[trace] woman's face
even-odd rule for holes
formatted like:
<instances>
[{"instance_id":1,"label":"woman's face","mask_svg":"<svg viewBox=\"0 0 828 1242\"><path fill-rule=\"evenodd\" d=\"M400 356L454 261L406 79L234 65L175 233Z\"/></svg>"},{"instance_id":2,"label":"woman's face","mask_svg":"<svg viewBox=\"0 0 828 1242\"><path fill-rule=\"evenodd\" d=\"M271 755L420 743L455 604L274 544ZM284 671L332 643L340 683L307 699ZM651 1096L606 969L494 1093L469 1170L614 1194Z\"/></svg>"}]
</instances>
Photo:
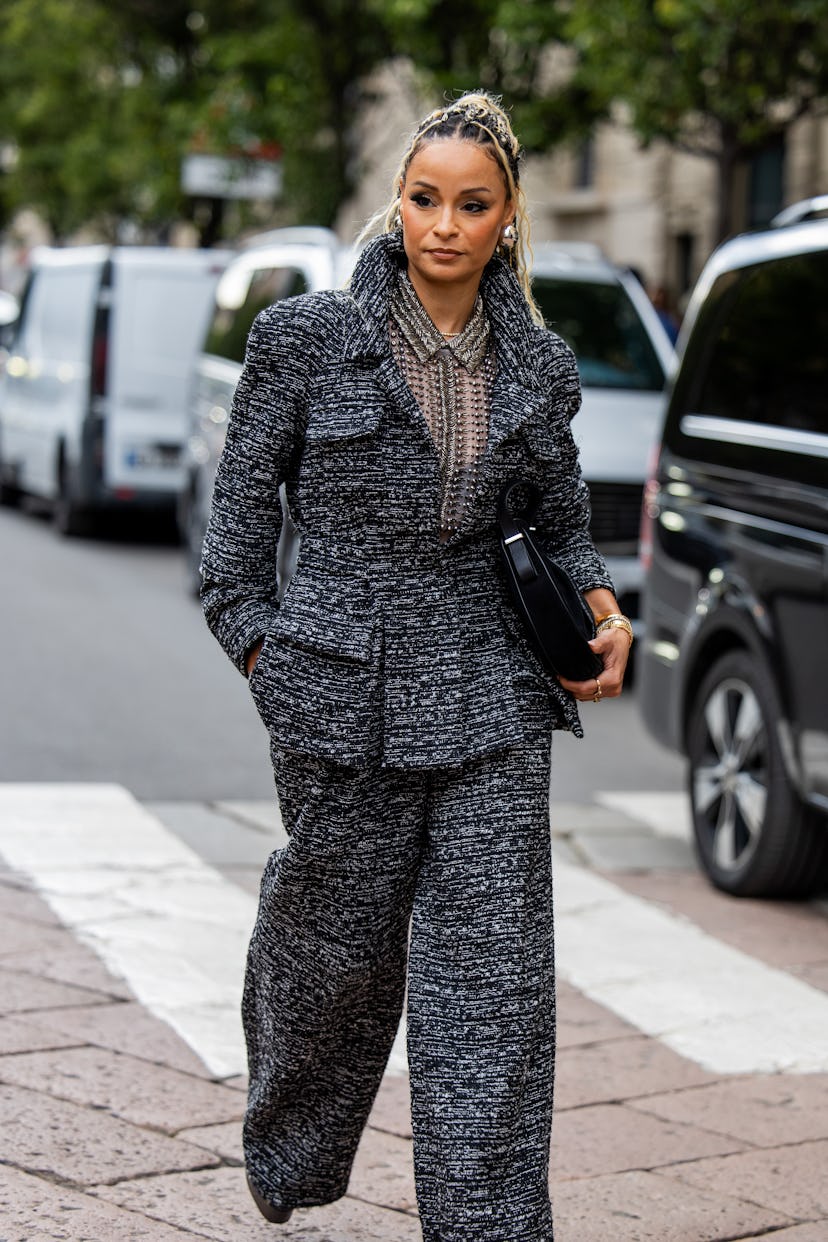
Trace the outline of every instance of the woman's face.
<instances>
[{"instance_id":1,"label":"woman's face","mask_svg":"<svg viewBox=\"0 0 828 1242\"><path fill-rule=\"evenodd\" d=\"M419 281L431 285L468 284L478 282L499 241L503 227L513 221L516 210L508 197L503 175L496 161L479 144L454 138L435 140L424 144L410 162L402 188L400 207L405 252L409 261L409 273L416 288Z\"/></svg>"}]
</instances>

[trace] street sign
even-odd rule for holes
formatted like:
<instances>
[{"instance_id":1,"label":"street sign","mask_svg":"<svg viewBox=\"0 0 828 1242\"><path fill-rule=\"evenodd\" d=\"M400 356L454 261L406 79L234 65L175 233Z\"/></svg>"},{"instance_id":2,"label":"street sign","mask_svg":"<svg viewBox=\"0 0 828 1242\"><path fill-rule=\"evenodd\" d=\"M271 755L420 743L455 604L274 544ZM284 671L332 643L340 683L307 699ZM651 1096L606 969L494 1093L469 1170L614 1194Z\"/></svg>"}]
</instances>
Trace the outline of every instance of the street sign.
<instances>
[{"instance_id":1,"label":"street sign","mask_svg":"<svg viewBox=\"0 0 828 1242\"><path fill-rule=\"evenodd\" d=\"M280 195L282 187L282 170L280 162L272 160L233 158L201 154L190 154L182 160L181 183L183 191L187 194L198 197L259 200L276 198Z\"/></svg>"}]
</instances>

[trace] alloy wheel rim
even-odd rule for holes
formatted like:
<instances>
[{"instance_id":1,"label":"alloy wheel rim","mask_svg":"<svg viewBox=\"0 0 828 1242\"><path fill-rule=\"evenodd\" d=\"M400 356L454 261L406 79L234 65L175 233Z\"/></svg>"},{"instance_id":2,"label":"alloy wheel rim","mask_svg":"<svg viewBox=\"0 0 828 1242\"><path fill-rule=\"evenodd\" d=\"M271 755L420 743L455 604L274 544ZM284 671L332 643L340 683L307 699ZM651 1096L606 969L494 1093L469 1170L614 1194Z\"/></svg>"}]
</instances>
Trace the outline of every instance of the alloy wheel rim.
<instances>
[{"instance_id":1,"label":"alloy wheel rim","mask_svg":"<svg viewBox=\"0 0 828 1242\"><path fill-rule=\"evenodd\" d=\"M733 872L743 868L757 848L763 831L768 794L768 739L761 707L754 691L747 682L735 677L726 679L716 687L704 705L704 742L701 756L693 769L693 798L697 828L705 835L708 855L717 867L724 872Z\"/></svg>"}]
</instances>

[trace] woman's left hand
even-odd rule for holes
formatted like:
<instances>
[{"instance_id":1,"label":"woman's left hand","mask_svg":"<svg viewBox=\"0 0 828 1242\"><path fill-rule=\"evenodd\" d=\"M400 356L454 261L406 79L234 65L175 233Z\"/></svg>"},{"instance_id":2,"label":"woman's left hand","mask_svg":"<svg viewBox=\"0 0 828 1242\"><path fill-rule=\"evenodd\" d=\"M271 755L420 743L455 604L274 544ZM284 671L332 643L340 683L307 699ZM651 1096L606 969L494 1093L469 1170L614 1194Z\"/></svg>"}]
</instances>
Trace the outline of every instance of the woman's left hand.
<instances>
[{"instance_id":1,"label":"woman's left hand","mask_svg":"<svg viewBox=\"0 0 828 1242\"><path fill-rule=\"evenodd\" d=\"M582 702L598 702L602 699L620 696L631 644L627 632L619 627L612 627L605 630L589 643L590 647L603 658L604 668L598 676L584 681L571 681L563 677L559 677L560 684Z\"/></svg>"}]
</instances>

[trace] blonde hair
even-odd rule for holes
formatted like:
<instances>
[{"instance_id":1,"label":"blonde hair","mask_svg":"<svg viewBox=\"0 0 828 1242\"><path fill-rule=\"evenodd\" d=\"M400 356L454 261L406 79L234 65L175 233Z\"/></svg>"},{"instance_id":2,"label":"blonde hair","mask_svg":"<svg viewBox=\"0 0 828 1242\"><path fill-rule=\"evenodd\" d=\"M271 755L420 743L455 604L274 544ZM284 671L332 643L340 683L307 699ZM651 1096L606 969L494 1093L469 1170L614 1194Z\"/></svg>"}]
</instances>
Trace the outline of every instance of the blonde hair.
<instances>
[{"instance_id":1,"label":"blonde hair","mask_svg":"<svg viewBox=\"0 0 828 1242\"><path fill-rule=\"evenodd\" d=\"M496 161L503 175L508 197L515 207L515 224L517 239L511 247L501 246L499 251L516 275L534 322L543 327L543 316L532 294L529 270L531 261L530 228L524 192L520 183L520 163L524 153L499 98L482 91L467 94L427 115L412 134L395 175L392 200L368 221L359 238L360 243L376 232L393 232L400 227L400 206L404 182L411 161L425 143L450 138L459 138L484 147Z\"/></svg>"}]
</instances>

